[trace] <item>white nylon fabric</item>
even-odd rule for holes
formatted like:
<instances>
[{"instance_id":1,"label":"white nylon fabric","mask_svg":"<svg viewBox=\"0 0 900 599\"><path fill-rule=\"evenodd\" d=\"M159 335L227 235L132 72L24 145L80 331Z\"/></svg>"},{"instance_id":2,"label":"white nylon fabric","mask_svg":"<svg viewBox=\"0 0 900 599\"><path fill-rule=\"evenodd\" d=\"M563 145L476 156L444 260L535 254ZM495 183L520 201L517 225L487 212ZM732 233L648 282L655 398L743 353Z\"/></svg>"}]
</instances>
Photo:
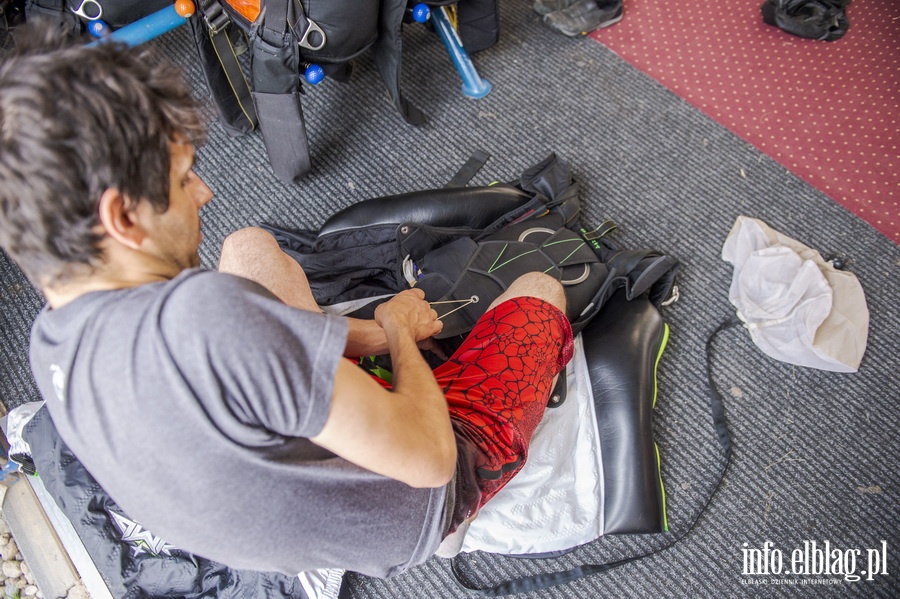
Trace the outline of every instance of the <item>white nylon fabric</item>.
<instances>
[{"instance_id":1,"label":"white nylon fabric","mask_svg":"<svg viewBox=\"0 0 900 599\"><path fill-rule=\"evenodd\" d=\"M722 258L735 266L728 297L749 331L753 341L766 355L788 363L830 371L848 373L857 371L866 348L869 316L862 287L854 274L835 269L832 264L824 261L818 252L776 231L760 220L739 215L722 248Z\"/></svg>"},{"instance_id":2,"label":"white nylon fabric","mask_svg":"<svg viewBox=\"0 0 900 599\"><path fill-rule=\"evenodd\" d=\"M343 577L345 570L341 569L331 568L303 572L298 575L302 588L310 599L338 599Z\"/></svg>"},{"instance_id":3,"label":"white nylon fabric","mask_svg":"<svg viewBox=\"0 0 900 599\"><path fill-rule=\"evenodd\" d=\"M603 477L598 430L590 382L581 337L575 337L575 353L567 368L567 398L560 407L548 409L535 431L525 466L507 485L484 506L469 528L462 547L464 553L478 550L510 555L544 553L567 549L592 541L603 534Z\"/></svg>"}]
</instances>

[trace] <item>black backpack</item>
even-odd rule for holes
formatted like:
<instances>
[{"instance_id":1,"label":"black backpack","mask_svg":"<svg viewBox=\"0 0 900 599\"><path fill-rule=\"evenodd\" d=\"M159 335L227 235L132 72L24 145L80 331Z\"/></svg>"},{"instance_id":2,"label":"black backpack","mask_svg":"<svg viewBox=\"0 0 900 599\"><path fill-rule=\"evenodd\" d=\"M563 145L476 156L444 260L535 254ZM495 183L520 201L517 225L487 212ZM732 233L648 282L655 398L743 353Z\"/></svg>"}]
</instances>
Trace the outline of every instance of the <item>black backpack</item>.
<instances>
[{"instance_id":1,"label":"black backpack","mask_svg":"<svg viewBox=\"0 0 900 599\"><path fill-rule=\"evenodd\" d=\"M394 105L406 121L413 125L424 125L425 114L405 98L400 88L402 24L411 19L407 0L384 0L364 2L340 0L198 0L198 10L190 20L199 54L211 93L227 131L236 135L245 134L259 126L276 177L287 183L294 182L308 173L311 167L310 153L301 102L302 78L311 66L322 69L312 82L324 75L343 81L349 80L352 60L371 48L376 67ZM499 6L497 0L460 0L457 7L459 33L467 52L476 52L497 43L499 28ZM450 4L454 0L429 0L430 5ZM249 60L238 58L245 49L249 49Z\"/></svg>"},{"instance_id":2,"label":"black backpack","mask_svg":"<svg viewBox=\"0 0 900 599\"><path fill-rule=\"evenodd\" d=\"M244 135L259 127L276 177L289 184L305 176L311 168L310 152L301 103L302 79L311 66L319 79L325 75L340 81L349 81L353 59L369 50L394 106L410 125L424 125L425 114L405 98L400 88L402 33L403 22L412 21L410 6L420 2L411 0L195 0L196 10L189 20L207 84L224 128L232 135ZM9 33L23 11L27 20L52 19L67 33L83 35L99 10L109 31L117 29L172 5L170 0L0 0L0 50L8 45ZM456 5L456 26L466 52L473 53L495 45L499 36L499 0L457 0ZM453 4L455 0L426 0L429 6Z\"/></svg>"},{"instance_id":3,"label":"black backpack","mask_svg":"<svg viewBox=\"0 0 900 599\"><path fill-rule=\"evenodd\" d=\"M329 76L342 80L348 79L350 61L371 47L374 51L376 64L395 105L407 121L416 125L425 123L422 112L407 103L400 91L400 25L405 13L406 0L383 0L379 2L350 3L333 0L269 0L255 3L259 10L239 11L232 0L198 0L197 11L190 21L207 82L223 123L231 134L244 134L259 126L275 175L284 182L293 182L308 173L311 167L306 129L301 104L301 75L308 64L315 63ZM237 55L249 48L249 66L242 65Z\"/></svg>"}]
</instances>

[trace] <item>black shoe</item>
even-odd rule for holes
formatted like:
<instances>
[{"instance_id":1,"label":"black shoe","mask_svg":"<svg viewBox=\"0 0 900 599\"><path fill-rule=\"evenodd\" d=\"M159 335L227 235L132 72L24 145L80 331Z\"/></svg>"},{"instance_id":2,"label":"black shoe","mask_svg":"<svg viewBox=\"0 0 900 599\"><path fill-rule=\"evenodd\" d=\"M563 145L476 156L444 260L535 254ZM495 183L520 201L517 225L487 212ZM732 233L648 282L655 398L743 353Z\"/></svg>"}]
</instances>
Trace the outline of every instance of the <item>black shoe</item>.
<instances>
[{"instance_id":1,"label":"black shoe","mask_svg":"<svg viewBox=\"0 0 900 599\"><path fill-rule=\"evenodd\" d=\"M542 16L550 13L559 11L568 8L578 0L534 0L533 7L535 12Z\"/></svg>"},{"instance_id":2,"label":"black shoe","mask_svg":"<svg viewBox=\"0 0 900 599\"><path fill-rule=\"evenodd\" d=\"M545 15L543 21L552 29L570 37L574 37L580 35L618 23L623 17L623 0L578 0L568 8Z\"/></svg>"}]
</instances>

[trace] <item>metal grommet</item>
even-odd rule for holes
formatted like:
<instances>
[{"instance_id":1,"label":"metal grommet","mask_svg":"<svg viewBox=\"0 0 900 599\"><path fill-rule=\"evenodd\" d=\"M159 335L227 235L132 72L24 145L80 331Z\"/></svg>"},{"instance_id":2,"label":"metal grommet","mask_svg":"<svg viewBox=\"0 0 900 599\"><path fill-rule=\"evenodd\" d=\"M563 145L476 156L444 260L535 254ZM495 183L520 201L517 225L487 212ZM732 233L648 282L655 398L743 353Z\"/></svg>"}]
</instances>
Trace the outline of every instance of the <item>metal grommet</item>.
<instances>
[{"instance_id":1,"label":"metal grommet","mask_svg":"<svg viewBox=\"0 0 900 599\"><path fill-rule=\"evenodd\" d=\"M479 302L479 298L477 295L473 295L470 299L470 303L476 304Z\"/></svg>"},{"instance_id":2,"label":"metal grommet","mask_svg":"<svg viewBox=\"0 0 900 599\"><path fill-rule=\"evenodd\" d=\"M560 402L562 397L558 394L553 394L550 399L551 403L555 404Z\"/></svg>"},{"instance_id":3,"label":"metal grommet","mask_svg":"<svg viewBox=\"0 0 900 599\"><path fill-rule=\"evenodd\" d=\"M409 233L409 226L403 225L400 229L401 234L405 235Z\"/></svg>"}]
</instances>

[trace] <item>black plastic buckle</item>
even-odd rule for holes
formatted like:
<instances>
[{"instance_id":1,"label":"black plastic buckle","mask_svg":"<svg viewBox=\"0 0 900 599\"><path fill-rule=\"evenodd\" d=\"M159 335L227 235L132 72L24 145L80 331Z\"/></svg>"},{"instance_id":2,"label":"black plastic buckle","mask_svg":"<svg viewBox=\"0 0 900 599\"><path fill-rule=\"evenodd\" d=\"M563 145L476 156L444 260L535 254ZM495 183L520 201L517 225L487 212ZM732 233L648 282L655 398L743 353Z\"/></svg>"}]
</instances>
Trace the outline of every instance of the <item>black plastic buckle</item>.
<instances>
[{"instance_id":1,"label":"black plastic buckle","mask_svg":"<svg viewBox=\"0 0 900 599\"><path fill-rule=\"evenodd\" d=\"M226 28L231 22L230 18L218 2L200 2L203 13L203 19L212 35L216 35Z\"/></svg>"}]
</instances>

